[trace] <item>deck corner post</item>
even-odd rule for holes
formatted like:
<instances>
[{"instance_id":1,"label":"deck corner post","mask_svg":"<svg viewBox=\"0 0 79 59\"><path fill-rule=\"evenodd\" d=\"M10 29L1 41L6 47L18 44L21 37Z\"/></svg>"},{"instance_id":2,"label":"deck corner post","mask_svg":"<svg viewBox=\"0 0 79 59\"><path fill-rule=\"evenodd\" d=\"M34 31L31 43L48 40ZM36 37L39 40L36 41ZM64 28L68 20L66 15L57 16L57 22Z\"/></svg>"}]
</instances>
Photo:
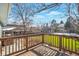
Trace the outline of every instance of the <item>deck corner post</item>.
<instances>
[{"instance_id":1,"label":"deck corner post","mask_svg":"<svg viewBox=\"0 0 79 59\"><path fill-rule=\"evenodd\" d=\"M42 45L44 42L44 34L42 34Z\"/></svg>"}]
</instances>

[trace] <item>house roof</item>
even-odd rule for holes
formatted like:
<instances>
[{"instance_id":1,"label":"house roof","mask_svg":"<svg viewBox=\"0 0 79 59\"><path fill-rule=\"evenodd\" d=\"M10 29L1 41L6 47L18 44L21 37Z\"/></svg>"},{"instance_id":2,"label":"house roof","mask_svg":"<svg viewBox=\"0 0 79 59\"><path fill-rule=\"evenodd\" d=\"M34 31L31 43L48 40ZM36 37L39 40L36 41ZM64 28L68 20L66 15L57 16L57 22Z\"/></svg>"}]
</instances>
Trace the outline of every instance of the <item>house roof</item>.
<instances>
[{"instance_id":1,"label":"house roof","mask_svg":"<svg viewBox=\"0 0 79 59\"><path fill-rule=\"evenodd\" d=\"M5 27L1 30L6 31L7 31L15 29L17 27Z\"/></svg>"},{"instance_id":2,"label":"house roof","mask_svg":"<svg viewBox=\"0 0 79 59\"><path fill-rule=\"evenodd\" d=\"M59 24L58 28L59 27L64 27L64 24Z\"/></svg>"}]
</instances>

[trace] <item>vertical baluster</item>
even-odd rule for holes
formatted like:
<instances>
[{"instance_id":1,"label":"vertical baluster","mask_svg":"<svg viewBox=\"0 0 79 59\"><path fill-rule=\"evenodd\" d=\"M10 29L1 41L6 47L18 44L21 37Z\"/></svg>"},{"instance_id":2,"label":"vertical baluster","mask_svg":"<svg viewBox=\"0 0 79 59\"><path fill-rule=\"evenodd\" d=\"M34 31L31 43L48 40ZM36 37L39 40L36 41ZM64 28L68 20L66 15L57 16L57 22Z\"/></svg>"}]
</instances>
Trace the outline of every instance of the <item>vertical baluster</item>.
<instances>
[{"instance_id":1,"label":"vertical baluster","mask_svg":"<svg viewBox=\"0 0 79 59\"><path fill-rule=\"evenodd\" d=\"M59 51L61 51L62 47L62 36L58 37L60 38L59 45Z\"/></svg>"},{"instance_id":2,"label":"vertical baluster","mask_svg":"<svg viewBox=\"0 0 79 59\"><path fill-rule=\"evenodd\" d=\"M62 48L63 50L63 46L64 40L63 42L64 38L64 35L62 38Z\"/></svg>"},{"instance_id":3,"label":"vertical baluster","mask_svg":"<svg viewBox=\"0 0 79 59\"><path fill-rule=\"evenodd\" d=\"M41 34L40 37L39 41L41 44ZM39 37L38 36L38 38L39 38Z\"/></svg>"},{"instance_id":4,"label":"vertical baluster","mask_svg":"<svg viewBox=\"0 0 79 59\"><path fill-rule=\"evenodd\" d=\"M52 39L51 40L50 38L50 43L52 46L52 41L51 43ZM51 35L49 36L52 38Z\"/></svg>"},{"instance_id":5,"label":"vertical baluster","mask_svg":"<svg viewBox=\"0 0 79 59\"><path fill-rule=\"evenodd\" d=\"M48 45L48 37L46 33L46 42Z\"/></svg>"},{"instance_id":6,"label":"vertical baluster","mask_svg":"<svg viewBox=\"0 0 79 59\"><path fill-rule=\"evenodd\" d=\"M31 45L30 40L31 42L31 37L29 37L29 47L31 46L30 43Z\"/></svg>"},{"instance_id":7,"label":"vertical baluster","mask_svg":"<svg viewBox=\"0 0 79 59\"><path fill-rule=\"evenodd\" d=\"M67 51L69 47L68 41L70 40L68 39L66 39L67 41Z\"/></svg>"},{"instance_id":8,"label":"vertical baluster","mask_svg":"<svg viewBox=\"0 0 79 59\"><path fill-rule=\"evenodd\" d=\"M44 44L44 34L42 34L42 44Z\"/></svg>"},{"instance_id":9,"label":"vertical baluster","mask_svg":"<svg viewBox=\"0 0 79 59\"><path fill-rule=\"evenodd\" d=\"M64 44L63 42L63 50L65 53L65 43L67 38L66 36L63 40Z\"/></svg>"},{"instance_id":10,"label":"vertical baluster","mask_svg":"<svg viewBox=\"0 0 79 59\"><path fill-rule=\"evenodd\" d=\"M52 40L53 42L52 43L54 47L54 36L53 34Z\"/></svg>"},{"instance_id":11,"label":"vertical baluster","mask_svg":"<svg viewBox=\"0 0 79 59\"><path fill-rule=\"evenodd\" d=\"M32 43L32 47L34 44L34 42L36 38L36 37L35 35L33 40L32 38L32 42L31 40ZM36 44L37 44L37 43L36 42Z\"/></svg>"},{"instance_id":12,"label":"vertical baluster","mask_svg":"<svg viewBox=\"0 0 79 59\"><path fill-rule=\"evenodd\" d=\"M19 41L18 45L19 43L19 47L18 47L20 51L21 45L21 40L20 42L21 38L18 39Z\"/></svg>"},{"instance_id":13,"label":"vertical baluster","mask_svg":"<svg viewBox=\"0 0 79 59\"><path fill-rule=\"evenodd\" d=\"M65 44L64 40L67 38L65 37L64 36L63 43L63 52L64 50L64 42Z\"/></svg>"},{"instance_id":14,"label":"vertical baluster","mask_svg":"<svg viewBox=\"0 0 79 59\"><path fill-rule=\"evenodd\" d=\"M61 46L61 50L63 47L63 41L64 37L62 36L61 40L62 40L61 44L62 42Z\"/></svg>"},{"instance_id":15,"label":"vertical baluster","mask_svg":"<svg viewBox=\"0 0 79 59\"><path fill-rule=\"evenodd\" d=\"M56 39L57 41L57 36L55 34L55 47L57 47L57 42Z\"/></svg>"},{"instance_id":16,"label":"vertical baluster","mask_svg":"<svg viewBox=\"0 0 79 59\"><path fill-rule=\"evenodd\" d=\"M30 37L30 48L32 44L31 41L33 38L34 37Z\"/></svg>"},{"instance_id":17,"label":"vertical baluster","mask_svg":"<svg viewBox=\"0 0 79 59\"><path fill-rule=\"evenodd\" d=\"M21 51L21 37L19 40L19 47Z\"/></svg>"},{"instance_id":18,"label":"vertical baluster","mask_svg":"<svg viewBox=\"0 0 79 59\"><path fill-rule=\"evenodd\" d=\"M63 43L63 52L65 48L65 44L64 46L65 42L65 41L67 38L68 37L64 36Z\"/></svg>"},{"instance_id":19,"label":"vertical baluster","mask_svg":"<svg viewBox=\"0 0 79 59\"><path fill-rule=\"evenodd\" d=\"M14 47L13 52L15 52L15 51L16 39L14 39L14 42L13 49Z\"/></svg>"},{"instance_id":20,"label":"vertical baluster","mask_svg":"<svg viewBox=\"0 0 79 59\"><path fill-rule=\"evenodd\" d=\"M68 39L68 50L70 50L70 39Z\"/></svg>"},{"instance_id":21,"label":"vertical baluster","mask_svg":"<svg viewBox=\"0 0 79 59\"><path fill-rule=\"evenodd\" d=\"M34 41L33 46L35 42L37 44L39 43L37 42L36 41L36 37L38 41L38 39L36 35L35 38L33 41L33 43Z\"/></svg>"},{"instance_id":22,"label":"vertical baluster","mask_svg":"<svg viewBox=\"0 0 79 59\"><path fill-rule=\"evenodd\" d=\"M39 36L35 36L35 39L33 44L33 46L35 42L36 44L35 45L39 43L35 41L39 39L37 37Z\"/></svg>"},{"instance_id":23,"label":"vertical baluster","mask_svg":"<svg viewBox=\"0 0 79 59\"><path fill-rule=\"evenodd\" d=\"M32 38L31 39L31 47L33 44L33 39L35 39L35 37L34 37Z\"/></svg>"},{"instance_id":24,"label":"vertical baluster","mask_svg":"<svg viewBox=\"0 0 79 59\"><path fill-rule=\"evenodd\" d=\"M54 37L54 47L55 45L55 35Z\"/></svg>"},{"instance_id":25,"label":"vertical baluster","mask_svg":"<svg viewBox=\"0 0 79 59\"><path fill-rule=\"evenodd\" d=\"M14 53L15 51L15 40L17 39L14 39L13 50Z\"/></svg>"},{"instance_id":26,"label":"vertical baluster","mask_svg":"<svg viewBox=\"0 0 79 59\"><path fill-rule=\"evenodd\" d=\"M63 51L65 51L65 42L67 38L67 36L65 36L63 40Z\"/></svg>"},{"instance_id":27,"label":"vertical baluster","mask_svg":"<svg viewBox=\"0 0 79 59\"><path fill-rule=\"evenodd\" d=\"M29 48L31 45L30 40L31 42L31 37L29 37Z\"/></svg>"},{"instance_id":28,"label":"vertical baluster","mask_svg":"<svg viewBox=\"0 0 79 59\"><path fill-rule=\"evenodd\" d=\"M29 36L28 38L28 48L29 46Z\"/></svg>"},{"instance_id":29,"label":"vertical baluster","mask_svg":"<svg viewBox=\"0 0 79 59\"><path fill-rule=\"evenodd\" d=\"M77 52L76 47L76 42L77 38L75 38L75 52Z\"/></svg>"},{"instance_id":30,"label":"vertical baluster","mask_svg":"<svg viewBox=\"0 0 79 59\"><path fill-rule=\"evenodd\" d=\"M28 35L26 38L26 51L28 51Z\"/></svg>"},{"instance_id":31,"label":"vertical baluster","mask_svg":"<svg viewBox=\"0 0 79 59\"><path fill-rule=\"evenodd\" d=\"M10 46L12 45L8 45L8 54L10 54Z\"/></svg>"},{"instance_id":32,"label":"vertical baluster","mask_svg":"<svg viewBox=\"0 0 79 59\"><path fill-rule=\"evenodd\" d=\"M33 46L33 43L35 39L35 35L31 40L31 46Z\"/></svg>"},{"instance_id":33,"label":"vertical baluster","mask_svg":"<svg viewBox=\"0 0 79 59\"><path fill-rule=\"evenodd\" d=\"M24 37L23 40L23 49L27 48L25 47L26 37Z\"/></svg>"},{"instance_id":34,"label":"vertical baluster","mask_svg":"<svg viewBox=\"0 0 79 59\"><path fill-rule=\"evenodd\" d=\"M53 45L53 36L51 34L51 45Z\"/></svg>"},{"instance_id":35,"label":"vertical baluster","mask_svg":"<svg viewBox=\"0 0 79 59\"><path fill-rule=\"evenodd\" d=\"M56 46L56 34L54 38L55 38L55 48Z\"/></svg>"},{"instance_id":36,"label":"vertical baluster","mask_svg":"<svg viewBox=\"0 0 79 59\"><path fill-rule=\"evenodd\" d=\"M32 47L32 42L34 38L35 37L31 38L31 43L30 41Z\"/></svg>"},{"instance_id":37,"label":"vertical baluster","mask_svg":"<svg viewBox=\"0 0 79 59\"><path fill-rule=\"evenodd\" d=\"M32 47L32 40L34 39L33 35L32 38L30 40L30 44Z\"/></svg>"},{"instance_id":38,"label":"vertical baluster","mask_svg":"<svg viewBox=\"0 0 79 59\"><path fill-rule=\"evenodd\" d=\"M36 37L35 35L33 40L32 38L32 42L31 40L32 43L32 47L33 45L33 43L36 38Z\"/></svg>"},{"instance_id":39,"label":"vertical baluster","mask_svg":"<svg viewBox=\"0 0 79 59\"><path fill-rule=\"evenodd\" d=\"M73 51L73 42L74 38L72 36L72 39L71 42L72 40L71 45L71 51Z\"/></svg>"},{"instance_id":40,"label":"vertical baluster","mask_svg":"<svg viewBox=\"0 0 79 59\"><path fill-rule=\"evenodd\" d=\"M36 37L35 35L33 40L32 38L32 47L34 44L34 42L36 38Z\"/></svg>"},{"instance_id":41,"label":"vertical baluster","mask_svg":"<svg viewBox=\"0 0 79 59\"><path fill-rule=\"evenodd\" d=\"M11 49L12 41L14 39L8 39L10 40L9 51L9 55L11 53Z\"/></svg>"},{"instance_id":42,"label":"vertical baluster","mask_svg":"<svg viewBox=\"0 0 79 59\"><path fill-rule=\"evenodd\" d=\"M18 43L18 52L20 49L20 38L17 39Z\"/></svg>"},{"instance_id":43,"label":"vertical baluster","mask_svg":"<svg viewBox=\"0 0 79 59\"><path fill-rule=\"evenodd\" d=\"M72 42L73 38L71 36L70 38L70 43L69 47L70 47L69 51L72 51L73 41ZM69 53L72 54L72 52Z\"/></svg>"},{"instance_id":44,"label":"vertical baluster","mask_svg":"<svg viewBox=\"0 0 79 59\"><path fill-rule=\"evenodd\" d=\"M29 44L31 48L31 41L32 37L30 37L30 39Z\"/></svg>"},{"instance_id":45,"label":"vertical baluster","mask_svg":"<svg viewBox=\"0 0 79 59\"><path fill-rule=\"evenodd\" d=\"M57 41L57 35L56 38L56 47L58 47L57 44L58 44Z\"/></svg>"},{"instance_id":46,"label":"vertical baluster","mask_svg":"<svg viewBox=\"0 0 79 59\"><path fill-rule=\"evenodd\" d=\"M55 43L54 40L54 34L53 37L53 46L55 46L54 43Z\"/></svg>"},{"instance_id":47,"label":"vertical baluster","mask_svg":"<svg viewBox=\"0 0 79 59\"><path fill-rule=\"evenodd\" d=\"M2 41L0 41L0 45L1 43L0 48L0 54L2 57Z\"/></svg>"},{"instance_id":48,"label":"vertical baluster","mask_svg":"<svg viewBox=\"0 0 79 59\"><path fill-rule=\"evenodd\" d=\"M59 47L58 44L59 46L58 40L59 40L57 35L57 47Z\"/></svg>"},{"instance_id":49,"label":"vertical baluster","mask_svg":"<svg viewBox=\"0 0 79 59\"><path fill-rule=\"evenodd\" d=\"M29 36L28 38L28 48L29 46Z\"/></svg>"},{"instance_id":50,"label":"vertical baluster","mask_svg":"<svg viewBox=\"0 0 79 59\"><path fill-rule=\"evenodd\" d=\"M71 51L71 39L69 37L68 45L69 43L68 47L69 46L68 48L70 49L67 50ZM70 54L72 53L70 52L69 52Z\"/></svg>"},{"instance_id":51,"label":"vertical baluster","mask_svg":"<svg viewBox=\"0 0 79 59\"><path fill-rule=\"evenodd\" d=\"M22 48L22 37L21 39L21 50Z\"/></svg>"},{"instance_id":52,"label":"vertical baluster","mask_svg":"<svg viewBox=\"0 0 79 59\"><path fill-rule=\"evenodd\" d=\"M5 55L7 55L7 47L6 43L8 43L7 40L7 38L4 43L2 42L4 44L5 50ZM4 51L3 52L4 54Z\"/></svg>"},{"instance_id":53,"label":"vertical baluster","mask_svg":"<svg viewBox=\"0 0 79 59\"><path fill-rule=\"evenodd\" d=\"M15 50L16 52L17 50L17 37L16 39Z\"/></svg>"},{"instance_id":54,"label":"vertical baluster","mask_svg":"<svg viewBox=\"0 0 79 59\"><path fill-rule=\"evenodd\" d=\"M48 39L50 36L51 35L48 35ZM50 38L49 40L49 45L50 43Z\"/></svg>"},{"instance_id":55,"label":"vertical baluster","mask_svg":"<svg viewBox=\"0 0 79 59\"><path fill-rule=\"evenodd\" d=\"M7 55L7 46L5 46L5 55Z\"/></svg>"},{"instance_id":56,"label":"vertical baluster","mask_svg":"<svg viewBox=\"0 0 79 59\"><path fill-rule=\"evenodd\" d=\"M16 39L12 39L13 42L12 47L12 54L14 51L14 40Z\"/></svg>"}]
</instances>

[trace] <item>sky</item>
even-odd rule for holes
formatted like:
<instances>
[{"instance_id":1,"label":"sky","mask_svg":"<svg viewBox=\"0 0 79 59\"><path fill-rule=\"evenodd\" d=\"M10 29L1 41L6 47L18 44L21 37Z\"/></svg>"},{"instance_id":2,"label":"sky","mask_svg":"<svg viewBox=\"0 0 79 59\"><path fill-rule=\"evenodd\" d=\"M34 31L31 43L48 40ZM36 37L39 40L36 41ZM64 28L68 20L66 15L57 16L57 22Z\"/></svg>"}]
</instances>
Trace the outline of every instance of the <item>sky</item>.
<instances>
[{"instance_id":1,"label":"sky","mask_svg":"<svg viewBox=\"0 0 79 59\"><path fill-rule=\"evenodd\" d=\"M33 19L33 24L38 25L36 24L41 24L50 23L53 19L56 20L57 24L58 23L62 20L64 22L66 22L67 18L67 16L65 16L67 13L67 9L65 8L67 8L66 4L63 4L58 7L56 8L51 8L41 11L40 13L36 13L33 17L30 18ZM29 5L33 5L29 8L33 7L32 8L40 7L37 5L39 4L34 5L30 4L27 4L27 7L29 7ZM71 7L72 10L76 12L76 9L75 4L72 4ZM9 22L11 22L15 20L9 19Z\"/></svg>"}]
</instances>

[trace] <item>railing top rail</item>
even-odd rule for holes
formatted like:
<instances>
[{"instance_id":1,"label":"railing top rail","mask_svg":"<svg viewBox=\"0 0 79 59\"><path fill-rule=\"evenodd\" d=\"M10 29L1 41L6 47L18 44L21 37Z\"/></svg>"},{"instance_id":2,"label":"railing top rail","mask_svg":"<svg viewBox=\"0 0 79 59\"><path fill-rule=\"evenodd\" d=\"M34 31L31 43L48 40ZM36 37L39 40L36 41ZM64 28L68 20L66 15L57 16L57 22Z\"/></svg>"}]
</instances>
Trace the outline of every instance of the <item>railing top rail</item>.
<instances>
[{"instance_id":1,"label":"railing top rail","mask_svg":"<svg viewBox=\"0 0 79 59\"><path fill-rule=\"evenodd\" d=\"M69 37L79 38L79 35L77 34L73 34L61 33L43 33L45 34L49 35L47 34L52 35L62 36Z\"/></svg>"},{"instance_id":2,"label":"railing top rail","mask_svg":"<svg viewBox=\"0 0 79 59\"><path fill-rule=\"evenodd\" d=\"M76 35L62 33L38 33L36 34L32 34L22 35L16 36L4 37L0 38L0 40L5 39L13 39L17 38L28 37L26 36L30 37L33 36L46 35L52 35L63 36L68 37L79 38L79 35L75 34Z\"/></svg>"},{"instance_id":3,"label":"railing top rail","mask_svg":"<svg viewBox=\"0 0 79 59\"><path fill-rule=\"evenodd\" d=\"M37 34L33 34L21 35L16 36L4 37L0 38L0 40L7 39L11 39L12 37L12 39L25 37L37 36L43 35L41 34L43 33L39 33Z\"/></svg>"}]
</instances>

